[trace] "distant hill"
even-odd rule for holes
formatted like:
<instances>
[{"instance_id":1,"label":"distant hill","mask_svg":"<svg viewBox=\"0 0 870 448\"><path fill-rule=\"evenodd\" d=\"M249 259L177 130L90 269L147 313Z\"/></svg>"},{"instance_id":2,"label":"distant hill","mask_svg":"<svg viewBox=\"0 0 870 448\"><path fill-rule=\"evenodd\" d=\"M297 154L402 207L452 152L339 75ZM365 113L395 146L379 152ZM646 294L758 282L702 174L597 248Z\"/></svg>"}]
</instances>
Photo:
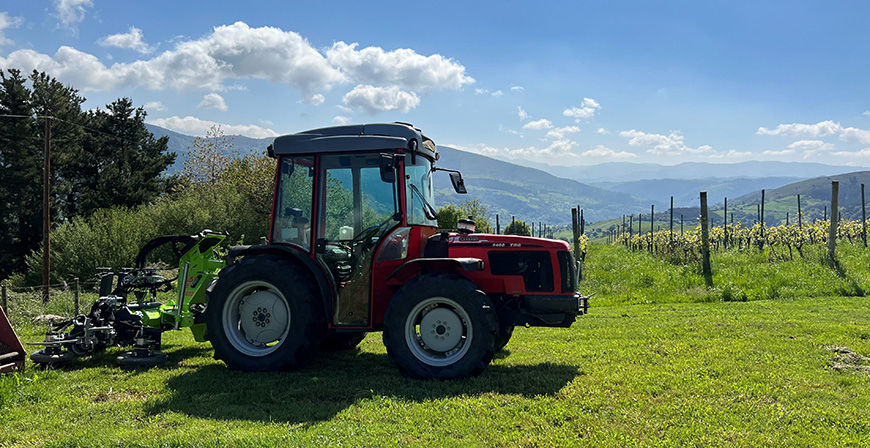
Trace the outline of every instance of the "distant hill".
<instances>
[{"instance_id":1,"label":"distant hill","mask_svg":"<svg viewBox=\"0 0 870 448\"><path fill-rule=\"evenodd\" d=\"M706 190L711 204L720 203L725 197L734 198L763 189L773 189L805 179L798 177L779 177L745 178L677 179L646 179L627 182L599 182L592 185L613 191L626 193L646 200L651 203L669 202L670 195L674 197L674 207L686 207L697 206L699 199L699 192Z\"/></svg>"},{"instance_id":2,"label":"distant hill","mask_svg":"<svg viewBox=\"0 0 870 448\"><path fill-rule=\"evenodd\" d=\"M831 196L831 183L834 179L839 181L839 194L838 199L841 216L846 219L861 219L861 184L870 184L870 171L858 171L829 176L818 177L786 185L776 189L765 191L765 223L772 225L785 220L785 214L789 214L790 220L794 220L797 212L797 196L801 195L801 208L804 220L811 220L824 218L826 208L830 208ZM733 206L735 212L751 216L757 216L757 206L761 200L761 192L757 191L734 199ZM830 217L830 209L827 213Z\"/></svg>"},{"instance_id":3,"label":"distant hill","mask_svg":"<svg viewBox=\"0 0 870 448\"><path fill-rule=\"evenodd\" d=\"M171 173L179 170L185 158L188 151L193 145L195 137L176 132L151 124L146 124L146 128L156 137L169 136L168 150L177 154L176 162L167 170ZM233 146L233 150L243 154L259 152L265 153L267 146L272 143L273 138L256 139L239 135L232 135Z\"/></svg>"},{"instance_id":4,"label":"distant hill","mask_svg":"<svg viewBox=\"0 0 870 448\"><path fill-rule=\"evenodd\" d=\"M471 199L479 199L493 215L497 213L504 219L509 221L511 214L525 221L544 222L550 224L570 223L570 208L578 205L583 208L587 220L597 220L626 213L637 213L649 208L648 202L624 193L614 192L591 186L572 180L559 178L543 171L444 146L438 146L441 157L437 165L444 168L461 170L469 190L467 195L458 195L454 193L445 174L436 173L437 196L439 205Z\"/></svg>"},{"instance_id":5,"label":"distant hill","mask_svg":"<svg viewBox=\"0 0 870 448\"><path fill-rule=\"evenodd\" d=\"M686 179L733 178L759 178L782 177L803 179L852 171L862 168L853 166L838 166L815 163L762 161L752 161L729 164L720 163L687 162L671 166L645 163L613 162L589 166L556 166L522 160L515 160L512 162L543 170L558 177L572 179L587 183L604 182L628 182L646 179Z\"/></svg>"}]
</instances>

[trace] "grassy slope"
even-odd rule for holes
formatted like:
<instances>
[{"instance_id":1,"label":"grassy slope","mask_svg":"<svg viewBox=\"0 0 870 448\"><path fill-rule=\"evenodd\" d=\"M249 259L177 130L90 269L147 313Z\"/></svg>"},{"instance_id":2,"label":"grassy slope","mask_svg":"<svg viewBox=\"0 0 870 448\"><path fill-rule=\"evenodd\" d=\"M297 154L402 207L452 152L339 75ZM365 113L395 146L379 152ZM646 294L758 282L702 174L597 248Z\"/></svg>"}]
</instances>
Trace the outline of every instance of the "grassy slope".
<instances>
[{"instance_id":1,"label":"grassy slope","mask_svg":"<svg viewBox=\"0 0 870 448\"><path fill-rule=\"evenodd\" d=\"M761 292L779 284L774 300L723 303L716 294L695 286L697 273L614 247L592 246L583 290L596 292L589 315L579 319L570 329L517 329L513 340L481 377L455 382L404 380L388 362L379 334L369 335L360 350L319 356L305 370L259 374L231 372L212 358L210 345L195 343L187 332L168 332L163 342L171 361L165 366L147 371L127 371L114 367L115 349L61 371L28 371L21 386L8 376L0 380L0 446L34 445L63 446L147 445L230 446L310 445L391 446L428 444L445 446L686 446L820 446L869 444L870 364L866 361L856 363L859 371L833 369L831 346L843 346L870 356L870 305L865 297L817 297L837 286L837 276L807 262L792 268L779 263L764 272L738 273L743 279L732 287L744 289L752 300L765 297ZM25 322L34 307L12 296L13 317L25 340L41 339L37 328ZM869 264L861 252L840 254L847 276ZM717 284L726 276L725 259L713 258ZM746 269L764 268L742 259L729 261ZM802 270L805 274L801 288L788 283ZM69 305L60 298L48 310L57 312ZM869 274L855 275L858 287L868 282ZM713 299L713 303L666 303L675 300L700 301ZM749 286L762 283L758 298Z\"/></svg>"}]
</instances>

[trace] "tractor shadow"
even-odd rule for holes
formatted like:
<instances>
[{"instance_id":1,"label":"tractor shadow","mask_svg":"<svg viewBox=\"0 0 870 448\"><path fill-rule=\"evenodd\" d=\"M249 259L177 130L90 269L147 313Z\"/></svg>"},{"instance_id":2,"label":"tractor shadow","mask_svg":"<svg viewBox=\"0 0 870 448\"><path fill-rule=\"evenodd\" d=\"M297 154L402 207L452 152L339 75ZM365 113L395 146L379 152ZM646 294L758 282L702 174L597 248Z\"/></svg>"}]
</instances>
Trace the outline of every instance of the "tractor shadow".
<instances>
[{"instance_id":1,"label":"tractor shadow","mask_svg":"<svg viewBox=\"0 0 870 448\"><path fill-rule=\"evenodd\" d=\"M202 418L297 423L311 423L330 419L343 410L363 400L391 400L421 402L459 396L472 396L491 393L529 397L553 395L577 377L587 375L576 366L545 363L534 365L492 365L479 377L453 381L413 380L402 377L384 354L375 354L353 350L342 352L320 354L302 369L293 371L260 373L230 371L221 363L196 368L174 376L167 381L167 388L171 393L168 398L156 400L147 405L146 413L155 414L171 411Z\"/></svg>"}]
</instances>

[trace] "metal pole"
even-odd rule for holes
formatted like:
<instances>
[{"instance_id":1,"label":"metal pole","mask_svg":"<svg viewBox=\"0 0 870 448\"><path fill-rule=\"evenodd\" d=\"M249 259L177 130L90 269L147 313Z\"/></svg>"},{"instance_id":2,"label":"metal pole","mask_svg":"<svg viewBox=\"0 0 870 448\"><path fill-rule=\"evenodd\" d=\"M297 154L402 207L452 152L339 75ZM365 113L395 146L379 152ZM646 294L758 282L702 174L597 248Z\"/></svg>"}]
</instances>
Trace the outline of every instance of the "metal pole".
<instances>
[{"instance_id":1,"label":"metal pole","mask_svg":"<svg viewBox=\"0 0 870 448\"><path fill-rule=\"evenodd\" d=\"M49 283L50 285L50 182L50 147L51 117L45 117L44 137L43 190L43 283L43 303L48 303L50 296Z\"/></svg>"}]
</instances>

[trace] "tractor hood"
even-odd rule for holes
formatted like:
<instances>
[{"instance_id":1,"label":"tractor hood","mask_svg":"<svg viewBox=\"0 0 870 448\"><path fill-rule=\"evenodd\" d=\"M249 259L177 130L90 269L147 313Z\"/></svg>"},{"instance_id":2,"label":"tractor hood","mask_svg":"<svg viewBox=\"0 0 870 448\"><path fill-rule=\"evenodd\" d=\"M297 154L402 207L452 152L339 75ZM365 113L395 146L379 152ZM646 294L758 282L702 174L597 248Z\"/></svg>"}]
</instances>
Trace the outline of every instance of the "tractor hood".
<instances>
[{"instance_id":1,"label":"tractor hood","mask_svg":"<svg viewBox=\"0 0 870 448\"><path fill-rule=\"evenodd\" d=\"M448 244L451 249L460 247L479 248L489 247L498 248L529 249L542 249L569 250L570 246L566 241L559 240L512 235L483 234L473 233L469 234L451 233L448 239Z\"/></svg>"}]
</instances>

